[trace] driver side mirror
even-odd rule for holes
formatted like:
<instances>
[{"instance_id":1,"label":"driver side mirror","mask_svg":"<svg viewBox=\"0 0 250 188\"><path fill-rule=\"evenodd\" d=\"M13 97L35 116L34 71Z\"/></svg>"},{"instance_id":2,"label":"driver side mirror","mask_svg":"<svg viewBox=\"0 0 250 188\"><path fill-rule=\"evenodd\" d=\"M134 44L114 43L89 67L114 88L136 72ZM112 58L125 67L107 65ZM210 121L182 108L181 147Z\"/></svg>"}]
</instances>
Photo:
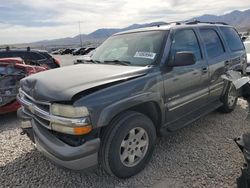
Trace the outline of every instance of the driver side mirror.
<instances>
[{"instance_id":1,"label":"driver side mirror","mask_svg":"<svg viewBox=\"0 0 250 188\"><path fill-rule=\"evenodd\" d=\"M193 53L191 52L185 51L181 51L183 52L176 52L176 53L173 60L168 66L173 67L183 66L194 65L196 61L195 62L195 57Z\"/></svg>"}]
</instances>

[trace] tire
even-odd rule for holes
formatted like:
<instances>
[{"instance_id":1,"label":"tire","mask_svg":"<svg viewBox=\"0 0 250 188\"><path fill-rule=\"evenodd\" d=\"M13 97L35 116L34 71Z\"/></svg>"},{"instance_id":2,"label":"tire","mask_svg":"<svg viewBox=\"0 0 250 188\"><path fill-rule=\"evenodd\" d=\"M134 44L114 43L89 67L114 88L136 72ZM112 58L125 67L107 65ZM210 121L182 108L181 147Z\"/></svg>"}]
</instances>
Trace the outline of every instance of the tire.
<instances>
[{"instance_id":1,"label":"tire","mask_svg":"<svg viewBox=\"0 0 250 188\"><path fill-rule=\"evenodd\" d=\"M127 178L132 176L140 172L147 164L151 158L153 152L156 139L156 131L153 123L148 117L143 114L136 112L132 111L128 111L120 115L113 120L110 125L105 131L102 138L102 146L100 150L100 160L103 167L109 174L114 175L120 178ZM123 155L124 159L122 160Z\"/></svg>"},{"instance_id":2,"label":"tire","mask_svg":"<svg viewBox=\"0 0 250 188\"><path fill-rule=\"evenodd\" d=\"M238 95L237 91L235 87L232 83L229 83L229 84L226 90L225 94L222 98L223 106L219 108L219 112L220 111L224 113L231 113L235 108L237 104L238 99Z\"/></svg>"}]
</instances>

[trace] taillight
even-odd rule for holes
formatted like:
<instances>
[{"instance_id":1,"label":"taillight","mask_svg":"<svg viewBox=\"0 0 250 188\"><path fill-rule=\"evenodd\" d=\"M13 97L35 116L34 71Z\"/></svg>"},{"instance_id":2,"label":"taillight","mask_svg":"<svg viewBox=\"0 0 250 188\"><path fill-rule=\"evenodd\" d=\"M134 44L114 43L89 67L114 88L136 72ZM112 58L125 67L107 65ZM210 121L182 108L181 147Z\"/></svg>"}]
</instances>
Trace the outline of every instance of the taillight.
<instances>
[{"instance_id":1,"label":"taillight","mask_svg":"<svg viewBox=\"0 0 250 188\"><path fill-rule=\"evenodd\" d=\"M42 67L36 66L38 67L26 67L26 72L28 76L33 74L47 70L49 69L44 67L40 66Z\"/></svg>"},{"instance_id":2,"label":"taillight","mask_svg":"<svg viewBox=\"0 0 250 188\"><path fill-rule=\"evenodd\" d=\"M48 70L51 68L46 64L42 64L40 65L43 69L44 67L47 71Z\"/></svg>"},{"instance_id":3,"label":"taillight","mask_svg":"<svg viewBox=\"0 0 250 188\"><path fill-rule=\"evenodd\" d=\"M61 64L59 60L55 58L53 58L55 63L60 67L60 63Z\"/></svg>"},{"instance_id":4,"label":"taillight","mask_svg":"<svg viewBox=\"0 0 250 188\"><path fill-rule=\"evenodd\" d=\"M26 71L28 76L36 73L36 70L32 67L26 67Z\"/></svg>"}]
</instances>

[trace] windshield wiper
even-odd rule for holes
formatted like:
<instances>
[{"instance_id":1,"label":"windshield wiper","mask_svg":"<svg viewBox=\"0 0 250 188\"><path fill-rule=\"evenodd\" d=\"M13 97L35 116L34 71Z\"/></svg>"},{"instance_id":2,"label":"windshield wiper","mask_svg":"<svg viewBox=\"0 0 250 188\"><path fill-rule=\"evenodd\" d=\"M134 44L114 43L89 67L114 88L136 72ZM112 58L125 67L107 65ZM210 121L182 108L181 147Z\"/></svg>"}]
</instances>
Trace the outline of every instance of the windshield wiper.
<instances>
[{"instance_id":1,"label":"windshield wiper","mask_svg":"<svg viewBox=\"0 0 250 188\"><path fill-rule=\"evenodd\" d=\"M126 66L131 65L131 62L127 61L115 60L105 60L104 63L111 63L115 64L124 65Z\"/></svg>"}]
</instances>

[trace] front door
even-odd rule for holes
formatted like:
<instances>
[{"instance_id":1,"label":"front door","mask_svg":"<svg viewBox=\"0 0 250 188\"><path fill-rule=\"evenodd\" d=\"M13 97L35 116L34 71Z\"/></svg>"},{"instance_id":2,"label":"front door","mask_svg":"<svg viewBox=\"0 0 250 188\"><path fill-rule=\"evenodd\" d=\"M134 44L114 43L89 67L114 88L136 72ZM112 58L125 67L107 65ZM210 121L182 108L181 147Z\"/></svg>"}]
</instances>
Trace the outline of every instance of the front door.
<instances>
[{"instance_id":1,"label":"front door","mask_svg":"<svg viewBox=\"0 0 250 188\"><path fill-rule=\"evenodd\" d=\"M171 47L169 55L168 62L171 62L177 52L185 51L192 52L195 56L196 62L194 65L184 66L169 68L163 74L165 94L166 114L166 126L172 131L178 129L182 125L176 125L176 122L185 121L185 118L191 118L188 116L206 104L208 97L209 93L208 86L209 77L208 66L202 55L201 49L198 40L195 30L191 29L182 29L174 31L171 37Z\"/></svg>"}]
</instances>

